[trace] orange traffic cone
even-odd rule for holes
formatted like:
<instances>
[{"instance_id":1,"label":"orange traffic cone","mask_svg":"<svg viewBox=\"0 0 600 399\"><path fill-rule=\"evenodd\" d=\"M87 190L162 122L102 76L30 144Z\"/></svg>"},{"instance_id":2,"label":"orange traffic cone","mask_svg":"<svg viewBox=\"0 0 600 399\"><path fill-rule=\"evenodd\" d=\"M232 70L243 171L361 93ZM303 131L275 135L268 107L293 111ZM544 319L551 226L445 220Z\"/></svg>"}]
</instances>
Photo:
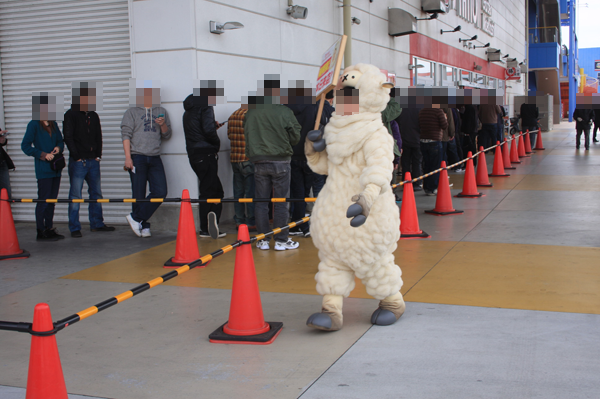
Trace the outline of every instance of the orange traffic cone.
<instances>
[{"instance_id":1,"label":"orange traffic cone","mask_svg":"<svg viewBox=\"0 0 600 399\"><path fill-rule=\"evenodd\" d=\"M497 146L495 152L493 170L491 174L489 174L489 176L494 177L506 177L510 176L509 174L505 173L502 153L501 146L499 141L497 141Z\"/></svg>"},{"instance_id":2,"label":"orange traffic cone","mask_svg":"<svg viewBox=\"0 0 600 399\"><path fill-rule=\"evenodd\" d=\"M56 335L38 336L32 333L29 367L27 380L26 399L67 399L68 397L55 336ZM35 306L32 329L35 332L46 332L50 331L54 328L51 314L49 306L45 303L40 303Z\"/></svg>"},{"instance_id":3,"label":"orange traffic cone","mask_svg":"<svg viewBox=\"0 0 600 399\"><path fill-rule=\"evenodd\" d=\"M503 165L505 170L508 169L517 169L511 165L510 153L508 141L505 138L503 144L502 142L502 147Z\"/></svg>"},{"instance_id":4,"label":"orange traffic cone","mask_svg":"<svg viewBox=\"0 0 600 399\"><path fill-rule=\"evenodd\" d=\"M210 342L215 343L263 345L272 343L281 331L284 323L278 322L265 322L262 309L260 294L255 271L251 244L243 244L236 249L236 256L229 319L226 323L209 335ZM238 240L244 242L250 241L247 225L240 225L238 231Z\"/></svg>"},{"instance_id":5,"label":"orange traffic cone","mask_svg":"<svg viewBox=\"0 0 600 399\"><path fill-rule=\"evenodd\" d=\"M29 257L30 253L20 248L10 204L8 201L7 189L3 188L0 195L0 260L11 259L24 259Z\"/></svg>"},{"instance_id":6,"label":"orange traffic cone","mask_svg":"<svg viewBox=\"0 0 600 399\"><path fill-rule=\"evenodd\" d=\"M176 245L175 256L166 261L163 268L176 268L190 263L199 259L200 257L196 235L195 223L190 200L189 191L184 188L182 195ZM207 265L199 266L201 269Z\"/></svg>"},{"instance_id":7,"label":"orange traffic cone","mask_svg":"<svg viewBox=\"0 0 600 399\"><path fill-rule=\"evenodd\" d=\"M520 159L519 161L519 156L517 148L517 140L514 135L512 135L512 139L510 151L510 159L511 163L521 163Z\"/></svg>"},{"instance_id":8,"label":"orange traffic cone","mask_svg":"<svg viewBox=\"0 0 600 399\"><path fill-rule=\"evenodd\" d=\"M530 135L529 130L527 130L525 136L523 136L525 139L525 150L526 154L529 154L534 153L531 148Z\"/></svg>"},{"instance_id":9,"label":"orange traffic cone","mask_svg":"<svg viewBox=\"0 0 600 399\"><path fill-rule=\"evenodd\" d=\"M475 173L473 165L472 152L469 151L467 156L468 158L464 177L463 186L463 191L454 197L461 197L474 198L483 196L482 193L477 192L477 187Z\"/></svg>"},{"instance_id":10,"label":"orange traffic cone","mask_svg":"<svg viewBox=\"0 0 600 399\"><path fill-rule=\"evenodd\" d=\"M522 132L520 132L520 136L518 138L518 147L517 145L518 157L521 158L528 157L530 156L526 154L525 150L524 141L524 137L522 134Z\"/></svg>"},{"instance_id":11,"label":"orange traffic cone","mask_svg":"<svg viewBox=\"0 0 600 399\"><path fill-rule=\"evenodd\" d=\"M477 167L476 182L476 186L490 187L494 186L489 181L487 166L485 158L485 153L483 150L483 146L479 147L480 152L478 156L479 158Z\"/></svg>"},{"instance_id":12,"label":"orange traffic cone","mask_svg":"<svg viewBox=\"0 0 600 399\"><path fill-rule=\"evenodd\" d=\"M403 196L400 215L401 224L400 225L401 239L414 238L428 238L431 236L420 229L419 226L417 211L412 182L410 182L403 185ZM405 173L405 180L411 180L412 178L410 172Z\"/></svg>"},{"instance_id":13,"label":"orange traffic cone","mask_svg":"<svg viewBox=\"0 0 600 399\"><path fill-rule=\"evenodd\" d=\"M426 210L425 213L433 214L438 215L446 215L463 213L465 211L459 210L455 210L452 205L451 194L447 171L446 166L446 162L442 160L441 167L445 169L443 169L440 174L435 208L432 210Z\"/></svg>"},{"instance_id":14,"label":"orange traffic cone","mask_svg":"<svg viewBox=\"0 0 600 399\"><path fill-rule=\"evenodd\" d=\"M541 129L538 129L536 141L535 148L533 149L538 150L545 150L542 139Z\"/></svg>"}]
</instances>

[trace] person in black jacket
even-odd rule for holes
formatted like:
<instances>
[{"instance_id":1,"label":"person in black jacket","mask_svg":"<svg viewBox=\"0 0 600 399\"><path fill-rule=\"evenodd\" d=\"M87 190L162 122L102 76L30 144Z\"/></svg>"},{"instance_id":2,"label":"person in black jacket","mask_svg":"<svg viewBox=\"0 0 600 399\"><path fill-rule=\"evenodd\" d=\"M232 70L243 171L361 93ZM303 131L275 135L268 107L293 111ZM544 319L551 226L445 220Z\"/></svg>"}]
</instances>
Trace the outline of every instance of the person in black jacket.
<instances>
[{"instance_id":1,"label":"person in black jacket","mask_svg":"<svg viewBox=\"0 0 600 399\"><path fill-rule=\"evenodd\" d=\"M69 150L69 163L68 168L70 183L69 199L82 199L83 181L87 182L90 199L102 199L101 184L100 162L102 155L102 132L99 117L95 111L96 107L96 89L86 82L81 82L72 89L72 106L65 114L63 124L64 140ZM115 228L104 224L101 203L90 202L88 206L90 226L91 231L114 231ZM72 237L77 238L82 237L79 216L80 203L69 203L68 209L69 221L69 229Z\"/></svg>"},{"instance_id":2,"label":"person in black jacket","mask_svg":"<svg viewBox=\"0 0 600 399\"><path fill-rule=\"evenodd\" d=\"M395 119L399 127L402 140L402 153L401 157L402 179L406 181L406 173L410 172L413 179L422 175L421 169L422 157L420 146L420 136L418 115L421 108L411 107L403 109L400 115ZM413 185L414 191L422 191L422 180Z\"/></svg>"},{"instance_id":3,"label":"person in black jacket","mask_svg":"<svg viewBox=\"0 0 600 399\"><path fill-rule=\"evenodd\" d=\"M299 142L293 146L293 153L291 161L291 170L290 193L290 198L304 198L308 197L313 184L314 174L308 165L306 156L304 150L304 145L308 132L314 129L316 119L320 100L316 104L312 104L311 97L299 92L306 89L295 89L297 96L290 96L287 106L293 111L296 118L301 126L301 137ZM294 202L292 205L291 217L293 222L305 217L306 207L306 202ZM329 101L325 101L320 121L320 125L326 125L334 110ZM294 228L290 229L289 235L302 235L306 237L310 237L309 226L308 222Z\"/></svg>"},{"instance_id":4,"label":"person in black jacket","mask_svg":"<svg viewBox=\"0 0 600 399\"><path fill-rule=\"evenodd\" d=\"M597 110L594 110L595 117L594 118L594 123L593 138L593 142L596 143L598 142L597 135L597 131L600 127L600 110L596 109Z\"/></svg>"},{"instance_id":5,"label":"person in black jacket","mask_svg":"<svg viewBox=\"0 0 600 399\"><path fill-rule=\"evenodd\" d=\"M593 109L589 108L584 108L579 104L578 104L573 114L573 117L576 121L576 128L577 132L576 141L576 149L580 149L580 144L581 134L585 132L585 149L589 151L589 139L591 126L595 117L595 113Z\"/></svg>"},{"instance_id":6,"label":"person in black jacket","mask_svg":"<svg viewBox=\"0 0 600 399\"><path fill-rule=\"evenodd\" d=\"M190 94L183 102L185 111L183 115L183 126L186 143L186 148L190 164L199 179L199 199L223 198L224 194L223 187L218 175L218 154L220 147L220 141L217 130L220 126L215 120L213 106L216 102L217 88L203 88L198 91L199 95ZM226 233L220 232L218 226L222 210L222 203L199 203L200 237L210 237L214 239L225 237Z\"/></svg>"},{"instance_id":7,"label":"person in black jacket","mask_svg":"<svg viewBox=\"0 0 600 399\"><path fill-rule=\"evenodd\" d=\"M6 135L7 131L0 129L0 189L5 188L10 199L11 195L11 190L9 173L9 169L14 169L15 167L12 161L8 155L2 147L7 145L7 140Z\"/></svg>"},{"instance_id":8,"label":"person in black jacket","mask_svg":"<svg viewBox=\"0 0 600 399\"><path fill-rule=\"evenodd\" d=\"M533 131L538 130L539 109L535 103L535 97L530 96L528 102L529 103L523 103L520 108L521 128L522 132L530 131L530 145L531 143L532 148L535 147L536 135L538 133L531 133Z\"/></svg>"}]
</instances>

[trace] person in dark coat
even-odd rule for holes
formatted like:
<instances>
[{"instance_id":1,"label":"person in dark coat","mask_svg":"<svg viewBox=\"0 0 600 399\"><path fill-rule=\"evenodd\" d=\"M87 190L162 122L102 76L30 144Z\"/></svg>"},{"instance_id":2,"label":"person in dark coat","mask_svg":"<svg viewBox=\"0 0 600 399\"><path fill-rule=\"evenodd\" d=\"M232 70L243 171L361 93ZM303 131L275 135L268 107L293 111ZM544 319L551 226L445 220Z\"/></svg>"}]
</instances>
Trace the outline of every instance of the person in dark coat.
<instances>
[{"instance_id":1,"label":"person in dark coat","mask_svg":"<svg viewBox=\"0 0 600 399\"><path fill-rule=\"evenodd\" d=\"M595 113L593 109L589 108L584 108L578 105L573 114L573 117L576 121L576 128L577 132L576 141L576 149L580 149L580 141L582 133L585 133L585 149L589 151L589 139L591 126L595 117Z\"/></svg>"},{"instance_id":2,"label":"person in dark coat","mask_svg":"<svg viewBox=\"0 0 600 399\"><path fill-rule=\"evenodd\" d=\"M200 96L190 95L184 100L183 104L185 111L183 117L183 126L186 143L186 148L190 164L199 179L199 199L223 198L224 194L223 188L218 175L218 154L220 147L220 140L216 130L220 127L215 120L213 106L209 105L209 97L200 91ZM222 203L199 203L200 235L202 237L222 238L227 234L219 231L218 225L222 210ZM210 90L204 88L200 90Z\"/></svg>"},{"instance_id":3,"label":"person in dark coat","mask_svg":"<svg viewBox=\"0 0 600 399\"><path fill-rule=\"evenodd\" d=\"M520 108L521 128L523 132L528 130L530 131L530 141L532 148L535 147L536 135L538 133L531 133L533 131L538 130L539 109L533 101L530 101L530 103L523 103Z\"/></svg>"},{"instance_id":4,"label":"person in dark coat","mask_svg":"<svg viewBox=\"0 0 600 399\"><path fill-rule=\"evenodd\" d=\"M3 188L7 190L7 194L10 199L11 195L11 190L9 173L9 169L13 169L15 168L14 164L9 156L6 152L3 147L7 145L7 140L6 135L8 131L0 129L0 189Z\"/></svg>"},{"instance_id":5,"label":"person in dark coat","mask_svg":"<svg viewBox=\"0 0 600 399\"><path fill-rule=\"evenodd\" d=\"M597 110L594 110L595 117L594 118L594 123L593 138L593 142L595 143L599 142L599 141L596 134L598 129L600 128L600 110L596 109Z\"/></svg>"},{"instance_id":6,"label":"person in dark coat","mask_svg":"<svg viewBox=\"0 0 600 399\"><path fill-rule=\"evenodd\" d=\"M402 113L396 118L400 131L402 142L402 154L401 158L402 180L406 180L406 173L410 172L412 179L422 175L421 167L422 161L422 156L420 147L419 114L420 108L409 107L403 109ZM414 191L422 191L422 180L413 185Z\"/></svg>"},{"instance_id":7,"label":"person in dark coat","mask_svg":"<svg viewBox=\"0 0 600 399\"><path fill-rule=\"evenodd\" d=\"M310 191L313 184L314 174L308 165L306 156L304 150L304 145L308 132L313 130L317 116L320 99L316 104L312 104L311 97L305 96L295 96L289 98L293 101L285 105L292 110L297 120L301 127L301 137L299 142L293 146L293 154L291 160L291 171L290 194L290 198L304 198L309 197ZM306 202L294 202L292 208L291 215L293 222L305 217L306 207ZM334 110L329 101L325 101L320 121L320 125L326 125ZM309 223L305 223L289 230L289 234L293 236L297 235L310 236L309 227Z\"/></svg>"},{"instance_id":8,"label":"person in dark coat","mask_svg":"<svg viewBox=\"0 0 600 399\"><path fill-rule=\"evenodd\" d=\"M477 152L476 145L476 136L477 136L479 120L477 115L478 113L476 106L470 104L464 105L464 111L461 118L462 122L461 126L461 130L463 133L463 141L462 145L463 155L463 159L466 159L469 151L473 153ZM476 158L472 161L476 164Z\"/></svg>"}]
</instances>

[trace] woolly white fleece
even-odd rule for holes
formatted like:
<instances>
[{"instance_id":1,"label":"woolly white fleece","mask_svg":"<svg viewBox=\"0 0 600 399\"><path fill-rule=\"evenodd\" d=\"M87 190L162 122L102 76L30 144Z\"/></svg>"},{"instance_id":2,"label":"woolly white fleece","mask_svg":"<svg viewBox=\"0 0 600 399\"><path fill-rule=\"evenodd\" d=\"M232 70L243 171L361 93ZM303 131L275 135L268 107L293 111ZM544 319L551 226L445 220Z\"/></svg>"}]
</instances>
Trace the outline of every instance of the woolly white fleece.
<instances>
[{"instance_id":1,"label":"woolly white fleece","mask_svg":"<svg viewBox=\"0 0 600 399\"><path fill-rule=\"evenodd\" d=\"M380 112L384 110L389 99L389 90L381 86L387 79L376 66L364 64L358 64L345 69L344 74L352 70L358 70L363 73L356 85L359 90L359 114L346 116L334 115L325 128L324 137L327 144L325 151L307 155L309 167L317 173L329 175L326 182L316 201L311 218L311 237L319 252L320 261L316 275L317 291L322 295L340 295L347 297L355 286L354 275L361 279L370 295L380 300L397 293L402 285L400 268L395 264L394 254L400 235L399 210L390 186L393 170L393 139L382 122ZM356 228L351 227L346 212L355 194L363 194L371 208L365 224Z\"/></svg>"}]
</instances>

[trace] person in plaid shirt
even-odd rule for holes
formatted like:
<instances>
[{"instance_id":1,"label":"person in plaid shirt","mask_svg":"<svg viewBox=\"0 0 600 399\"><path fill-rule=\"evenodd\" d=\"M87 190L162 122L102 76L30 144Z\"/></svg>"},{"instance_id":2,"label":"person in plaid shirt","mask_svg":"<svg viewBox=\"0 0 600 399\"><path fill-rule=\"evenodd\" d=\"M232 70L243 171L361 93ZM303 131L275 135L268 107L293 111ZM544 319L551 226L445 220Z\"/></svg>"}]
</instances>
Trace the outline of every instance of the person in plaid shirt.
<instances>
[{"instance_id":1,"label":"person in plaid shirt","mask_svg":"<svg viewBox=\"0 0 600 399\"><path fill-rule=\"evenodd\" d=\"M239 108L229 117L228 122L227 134L231 144L231 148L230 159L233 171L233 190L235 199L244 198L254 198L255 193L254 166L245 154L245 140L243 124L244 119L247 109ZM255 203L234 203L235 214L234 218L237 226L244 224L248 225L249 231L256 231L256 225L254 213Z\"/></svg>"}]
</instances>

